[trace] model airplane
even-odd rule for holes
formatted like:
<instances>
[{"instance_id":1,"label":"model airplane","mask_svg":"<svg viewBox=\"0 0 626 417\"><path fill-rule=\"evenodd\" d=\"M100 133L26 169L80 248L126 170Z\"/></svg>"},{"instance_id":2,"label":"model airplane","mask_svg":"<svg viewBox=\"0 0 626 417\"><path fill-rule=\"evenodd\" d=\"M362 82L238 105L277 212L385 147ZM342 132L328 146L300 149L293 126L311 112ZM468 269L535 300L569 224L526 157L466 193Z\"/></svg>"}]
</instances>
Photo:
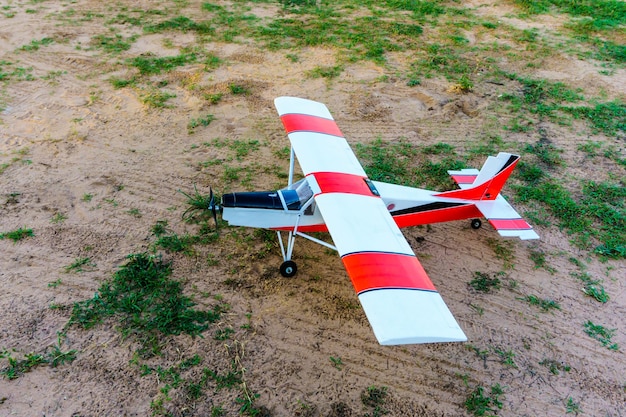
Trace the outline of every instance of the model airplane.
<instances>
[{"instance_id":1,"label":"model airplane","mask_svg":"<svg viewBox=\"0 0 626 417\"><path fill-rule=\"evenodd\" d=\"M453 220L470 219L473 228L480 228L482 216L503 236L536 240L538 236L499 193L518 161L520 156L504 153L489 157L481 170L469 169L449 172L461 189L451 191L437 192L370 180L346 141L326 106L321 103L294 97L278 97L275 104L291 143L291 154L288 185L284 189L267 192L239 192L222 195L221 208L223 218L231 225L276 229L284 261L279 270L284 277L294 276L298 268L292 259L296 236L302 237L338 251L377 339L382 345L463 341L468 340L398 228ZM328 231L332 238L334 246L305 233ZM292 182L296 155L305 177L297 182ZM288 232L285 245L281 232Z\"/></svg>"}]
</instances>

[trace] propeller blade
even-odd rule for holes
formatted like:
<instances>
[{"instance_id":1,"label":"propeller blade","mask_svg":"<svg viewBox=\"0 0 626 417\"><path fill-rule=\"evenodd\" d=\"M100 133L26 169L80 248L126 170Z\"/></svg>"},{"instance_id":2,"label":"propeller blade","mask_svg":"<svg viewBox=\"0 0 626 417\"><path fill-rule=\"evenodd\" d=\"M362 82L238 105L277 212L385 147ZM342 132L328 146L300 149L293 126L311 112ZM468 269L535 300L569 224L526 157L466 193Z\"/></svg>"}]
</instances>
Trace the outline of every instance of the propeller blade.
<instances>
[{"instance_id":1,"label":"propeller blade","mask_svg":"<svg viewBox=\"0 0 626 417\"><path fill-rule=\"evenodd\" d=\"M218 228L217 213L216 215L217 210L216 208L215 197L211 186L210 188L210 196L209 207L212 213L213 218L215 223L216 230L216 232Z\"/></svg>"}]
</instances>

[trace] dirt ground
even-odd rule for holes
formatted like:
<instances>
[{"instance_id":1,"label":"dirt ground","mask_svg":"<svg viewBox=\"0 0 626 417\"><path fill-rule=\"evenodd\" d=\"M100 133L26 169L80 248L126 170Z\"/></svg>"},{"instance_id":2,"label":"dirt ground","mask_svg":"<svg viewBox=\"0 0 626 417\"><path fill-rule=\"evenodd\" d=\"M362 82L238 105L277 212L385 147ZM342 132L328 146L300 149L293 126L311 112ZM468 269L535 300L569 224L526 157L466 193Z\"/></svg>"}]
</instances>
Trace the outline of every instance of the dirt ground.
<instances>
[{"instance_id":1,"label":"dirt ground","mask_svg":"<svg viewBox=\"0 0 626 417\"><path fill-rule=\"evenodd\" d=\"M291 280L279 277L280 250L250 230L223 230L219 241L196 247L193 255L161 251L200 309L211 306L215 299L201 294L219 295L231 308L219 326L235 329L229 340L216 340L210 329L203 337L169 336L161 356L145 360L149 365L167 367L198 354L204 362L182 375L194 379L203 367L225 372L235 365L243 374L246 388L218 389L209 385L200 399L189 399L180 388L163 394L164 384L156 374L143 375L135 356L136 340L123 338L112 320L89 330L68 327L61 348L77 350L77 360L57 367L39 366L13 380L0 379L0 416L73 416L220 415L239 415L241 392L259 393L255 403L266 414L276 416L357 416L382 412L364 404L360 395L370 387L388 387L384 408L390 416L469 416L464 402L477 386L503 388L501 416L565 415L626 416L626 293L623 261L604 262L572 245L568 234L555 227L536 226L540 242L502 241L488 225L474 232L465 221L404 230L404 234L469 339L468 343L382 347L376 342L338 256L309 242L297 242L298 275ZM289 144L271 101L277 96L292 95L325 102L351 144L404 139L416 145L444 142L464 150L468 141L506 122L507 116L489 105L503 86L486 83L465 94L454 93L443 78L425 79L414 88L370 62L349 63L335 80L305 76L316 65L333 65L337 52L330 48L303 48L296 63L284 51L270 52L250 42L205 44L224 63L209 73L194 63L155 78L170 80L166 89L175 95L163 109L146 107L137 88L112 88L111 76L127 77L124 59L150 52L160 56L175 55L178 48L195 43L193 33L142 34L130 49L114 56L89 47L93 35L106 34L105 17L72 24L58 16L84 16L86 11L115 15L114 6L92 0L29 2L0 0L0 5L13 8L14 17L0 16L0 60L24 69L33 79L13 79L0 86L0 163L8 164L0 174L0 232L30 227L35 235L16 242L0 239L0 348L18 357L56 345L69 317L72 303L90 298L131 254L150 250L155 239L151 231L156 222L164 219L175 233L196 233L198 226L181 221L186 199L181 191L208 193L210 186L220 192L277 187L285 179L272 173L289 169L282 150ZM611 97L626 97L626 72L620 68L610 76L600 74L594 64L562 53L547 58L535 76L582 87L591 94L607 90ZM600 137L577 133L575 127L546 124L545 131L562 150L571 175L602 179L608 174L602 164L587 161L576 147L583 141ZM229 165L250 167L252 175L234 180L224 176L224 166L210 162L228 156L228 147L206 146L218 137L228 142L258 140L260 149L239 159L230 157ZM611 299L604 305L583 294L572 257L584 262L590 275L601 279ZM484 1L476 12L506 20L509 24L548 30L552 16L525 21L509 16L510 6ZM488 294L475 293L467 286L475 271L493 274L505 270L502 290ZM214 105L179 81L191 79L211 93L235 84L248 86L249 95L226 94ZM621 350L611 351L584 333L583 324L589 320L617 330L613 338ZM519 152L518 144L535 141L531 133L504 133L503 151ZM530 294L557 301L562 308L544 312L523 299ZM81 272L65 272L67 265L87 256L93 265ZM211 113L215 120L188 133L189 120ZM536 267L529 253L543 250L551 270ZM47 37L55 42L27 52L18 48ZM279 13L277 5L252 8L259 16ZM513 251L507 260L494 252L494 241ZM191 18L199 9L199 2L191 1L182 11ZM623 140L601 138L623 149ZM165 412L155 407L160 398Z\"/></svg>"}]
</instances>

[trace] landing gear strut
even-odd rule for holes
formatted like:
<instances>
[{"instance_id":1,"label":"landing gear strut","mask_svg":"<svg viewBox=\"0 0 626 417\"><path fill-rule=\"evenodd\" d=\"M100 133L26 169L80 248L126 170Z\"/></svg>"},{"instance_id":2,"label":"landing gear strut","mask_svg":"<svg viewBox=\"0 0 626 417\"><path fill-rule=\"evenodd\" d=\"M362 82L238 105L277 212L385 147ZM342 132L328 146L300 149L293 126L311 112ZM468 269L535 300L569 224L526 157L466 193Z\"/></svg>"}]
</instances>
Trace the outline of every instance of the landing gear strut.
<instances>
[{"instance_id":1,"label":"landing gear strut","mask_svg":"<svg viewBox=\"0 0 626 417\"><path fill-rule=\"evenodd\" d=\"M470 224L471 224L472 229L478 230L477 229L481 228L482 224L482 221L479 219L472 219Z\"/></svg>"}]
</instances>

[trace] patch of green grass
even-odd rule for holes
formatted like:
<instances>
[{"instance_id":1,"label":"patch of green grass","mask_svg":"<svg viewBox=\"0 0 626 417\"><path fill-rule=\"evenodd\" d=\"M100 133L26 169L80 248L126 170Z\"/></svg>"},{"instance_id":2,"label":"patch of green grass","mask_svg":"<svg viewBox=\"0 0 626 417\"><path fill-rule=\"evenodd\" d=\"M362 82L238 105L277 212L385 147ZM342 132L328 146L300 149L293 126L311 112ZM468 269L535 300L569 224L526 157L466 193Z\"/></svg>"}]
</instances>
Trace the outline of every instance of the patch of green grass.
<instances>
[{"instance_id":1,"label":"patch of green grass","mask_svg":"<svg viewBox=\"0 0 626 417\"><path fill-rule=\"evenodd\" d=\"M234 140L229 146L230 149L235 151L235 156L237 160L241 160L246 157L252 152L259 150L260 146L259 140L251 139L246 141L238 140Z\"/></svg>"},{"instance_id":2,"label":"patch of green grass","mask_svg":"<svg viewBox=\"0 0 626 417\"><path fill-rule=\"evenodd\" d=\"M107 318L114 318L123 336L136 338L141 343L140 354L147 357L157 354L161 348L161 337L169 335L177 335L183 333L197 337L213 323L219 320L224 310L223 305L217 304L209 311L193 310L195 303L188 297L183 294L183 288L181 282L169 278L172 272L170 264L163 262L160 256L149 255L145 253L128 255L127 261L114 275L99 288L92 299L74 303L68 326L76 325L86 329L93 327Z\"/></svg>"},{"instance_id":3,"label":"patch of green grass","mask_svg":"<svg viewBox=\"0 0 626 417\"><path fill-rule=\"evenodd\" d=\"M416 155L417 151L412 145L405 141L393 142L384 142L379 138L369 144L365 144L357 143L355 151L370 179L377 181L387 182L408 185L412 183L409 164Z\"/></svg>"},{"instance_id":4,"label":"patch of green grass","mask_svg":"<svg viewBox=\"0 0 626 417\"><path fill-rule=\"evenodd\" d=\"M560 12L566 13L574 17L582 17L589 20L589 25L592 30L602 30L615 28L626 23L626 5L623 1L615 0L587 1L566 0L514 0L515 3L520 6L527 12L531 14L541 14L548 13L553 6Z\"/></svg>"},{"instance_id":5,"label":"patch of green grass","mask_svg":"<svg viewBox=\"0 0 626 417\"><path fill-rule=\"evenodd\" d=\"M544 179L533 185L515 187L517 196L520 202L537 201L542 203L558 221L558 226L565 229L570 233L576 235L578 239L577 244L583 247L588 247L592 244L589 239L593 237L601 243L594 248L595 252L604 257L620 259L626 257L626 209L624 202L626 195L626 190L623 185L610 182L597 183L592 181L583 182L582 196L577 202L562 184L550 179Z\"/></svg>"},{"instance_id":6,"label":"patch of green grass","mask_svg":"<svg viewBox=\"0 0 626 417\"><path fill-rule=\"evenodd\" d=\"M496 384L491 386L488 393L486 392L486 388L479 385L472 391L464 403L466 410L475 416L490 416L496 414L503 406L502 399L504 391L500 384Z\"/></svg>"},{"instance_id":7,"label":"patch of green grass","mask_svg":"<svg viewBox=\"0 0 626 417\"><path fill-rule=\"evenodd\" d=\"M127 61L130 65L137 68L142 75L152 75L170 71L177 67L183 66L197 61L197 55L194 53L185 53L174 56L157 57L148 55L137 56Z\"/></svg>"},{"instance_id":8,"label":"patch of green grass","mask_svg":"<svg viewBox=\"0 0 626 417\"><path fill-rule=\"evenodd\" d=\"M160 248L172 252L183 253L190 256L196 254L193 246L197 241L197 237L187 234L180 236L176 234L161 235L156 241L154 245L156 248Z\"/></svg>"},{"instance_id":9,"label":"patch of green grass","mask_svg":"<svg viewBox=\"0 0 626 417\"><path fill-rule=\"evenodd\" d=\"M524 150L529 153L533 154L543 163L549 167L560 166L564 165L564 160L562 156L563 151L557 148L546 140L541 140L534 144L527 144Z\"/></svg>"},{"instance_id":10,"label":"patch of green grass","mask_svg":"<svg viewBox=\"0 0 626 417\"><path fill-rule=\"evenodd\" d=\"M501 281L498 276L500 275L495 273L493 277L486 273L475 271L474 274L474 278L467 284L472 288L477 291L485 293L489 293L493 291L501 288Z\"/></svg>"},{"instance_id":11,"label":"patch of green grass","mask_svg":"<svg viewBox=\"0 0 626 417\"><path fill-rule=\"evenodd\" d=\"M176 97L176 94L171 93L167 92L154 88L144 92L140 95L140 99L142 103L149 107L156 108L163 108L169 106L166 104L169 99Z\"/></svg>"},{"instance_id":12,"label":"patch of green grass","mask_svg":"<svg viewBox=\"0 0 626 417\"><path fill-rule=\"evenodd\" d=\"M584 330L586 334L595 339L599 341L602 345L610 350L618 351L619 347L617 343L613 343L611 340L615 333L616 329L608 329L601 325L597 325L590 321L587 321L584 325Z\"/></svg>"},{"instance_id":13,"label":"patch of green grass","mask_svg":"<svg viewBox=\"0 0 626 417\"><path fill-rule=\"evenodd\" d=\"M8 232L0 233L0 240L2 240L6 238L13 240L15 242L17 242L28 237L30 237L34 236L33 230L31 229L20 228L13 231Z\"/></svg>"},{"instance_id":14,"label":"patch of green grass","mask_svg":"<svg viewBox=\"0 0 626 417\"><path fill-rule=\"evenodd\" d=\"M590 123L594 132L600 132L612 137L617 134L626 132L626 104L618 100L609 102L596 104L592 107L584 106L573 106L575 107L560 106L560 110L571 115L576 119L584 119Z\"/></svg>"},{"instance_id":15,"label":"patch of green grass","mask_svg":"<svg viewBox=\"0 0 626 417\"><path fill-rule=\"evenodd\" d=\"M20 51L35 51L39 50L41 46L47 46L53 43L54 43L54 39L46 37L45 37L40 40L32 40L30 44L25 45L19 48Z\"/></svg>"},{"instance_id":16,"label":"patch of green grass","mask_svg":"<svg viewBox=\"0 0 626 417\"><path fill-rule=\"evenodd\" d=\"M138 35L134 35L126 38L119 34L115 34L114 36L108 36L100 34L102 35L97 35L92 38L91 43L94 47L102 49L106 52L111 53L120 53L129 50L134 42L138 39Z\"/></svg>"},{"instance_id":17,"label":"patch of green grass","mask_svg":"<svg viewBox=\"0 0 626 417\"><path fill-rule=\"evenodd\" d=\"M149 33L155 33L174 30L178 31L187 32L192 31L201 34L210 34L214 32L214 30L208 22L201 22L199 23L185 16L177 16L177 17L155 24L144 26L144 32Z\"/></svg>"},{"instance_id":18,"label":"patch of green grass","mask_svg":"<svg viewBox=\"0 0 626 417\"><path fill-rule=\"evenodd\" d=\"M134 77L127 79L120 78L114 77L110 77L109 81L114 88L117 89L135 86L136 82L136 78Z\"/></svg>"}]
</instances>

